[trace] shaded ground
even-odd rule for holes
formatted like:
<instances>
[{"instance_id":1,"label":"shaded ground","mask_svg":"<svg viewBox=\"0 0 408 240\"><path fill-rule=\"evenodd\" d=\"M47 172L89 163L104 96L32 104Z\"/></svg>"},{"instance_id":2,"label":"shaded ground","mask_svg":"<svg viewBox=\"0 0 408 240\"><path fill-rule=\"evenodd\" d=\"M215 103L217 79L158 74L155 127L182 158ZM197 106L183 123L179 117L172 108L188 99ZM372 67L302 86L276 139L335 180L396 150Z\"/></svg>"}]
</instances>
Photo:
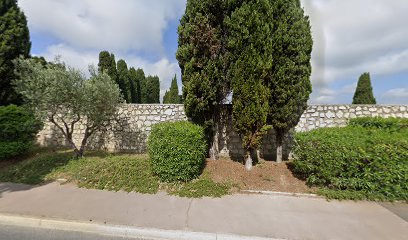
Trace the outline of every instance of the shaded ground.
<instances>
[{"instance_id":1,"label":"shaded ground","mask_svg":"<svg viewBox=\"0 0 408 240\"><path fill-rule=\"evenodd\" d=\"M276 162L263 161L256 165L251 171L247 171L242 164L228 159L222 159L218 160L207 160L205 172L214 182L224 182L231 183L238 190L257 190L272 191L298 193L309 193L313 192L313 189L307 186L305 182L295 177L289 169L286 163L277 164Z\"/></svg>"}]
</instances>

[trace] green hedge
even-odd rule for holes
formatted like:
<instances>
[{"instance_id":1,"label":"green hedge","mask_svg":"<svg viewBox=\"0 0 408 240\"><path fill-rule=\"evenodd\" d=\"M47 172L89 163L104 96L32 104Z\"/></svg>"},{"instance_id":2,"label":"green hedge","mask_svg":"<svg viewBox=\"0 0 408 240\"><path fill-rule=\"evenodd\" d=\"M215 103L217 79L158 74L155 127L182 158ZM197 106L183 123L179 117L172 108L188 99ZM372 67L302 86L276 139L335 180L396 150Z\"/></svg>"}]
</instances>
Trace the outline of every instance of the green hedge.
<instances>
[{"instance_id":1,"label":"green hedge","mask_svg":"<svg viewBox=\"0 0 408 240\"><path fill-rule=\"evenodd\" d=\"M151 134L148 140L148 149L152 167L153 173L159 176L162 181L167 182L181 181L186 182L191 180L199 176L203 168L207 149L203 128L186 121L182 121L178 122L170 122L160 123L153 126Z\"/></svg>"},{"instance_id":2,"label":"green hedge","mask_svg":"<svg viewBox=\"0 0 408 240\"><path fill-rule=\"evenodd\" d=\"M306 179L309 185L324 187L322 193L329 197L337 198L381 200L408 200L408 129L403 126L408 120L390 119L366 118L353 120L349 126L344 128L324 128L304 133L295 134L296 144L294 151L295 157L293 164L293 171Z\"/></svg>"},{"instance_id":3,"label":"green hedge","mask_svg":"<svg viewBox=\"0 0 408 240\"><path fill-rule=\"evenodd\" d=\"M408 119L398 118L387 118L373 117L375 118L367 117L363 117L361 118L357 118L350 120L350 126L361 126L365 128L376 128L380 129L397 131L403 129L407 129L408 127Z\"/></svg>"},{"instance_id":4,"label":"green hedge","mask_svg":"<svg viewBox=\"0 0 408 240\"><path fill-rule=\"evenodd\" d=\"M28 151L31 147L35 139L36 135L42 126L41 122L37 120L33 115L24 108L13 105L0 107L0 160L2 160L22 154Z\"/></svg>"}]
</instances>

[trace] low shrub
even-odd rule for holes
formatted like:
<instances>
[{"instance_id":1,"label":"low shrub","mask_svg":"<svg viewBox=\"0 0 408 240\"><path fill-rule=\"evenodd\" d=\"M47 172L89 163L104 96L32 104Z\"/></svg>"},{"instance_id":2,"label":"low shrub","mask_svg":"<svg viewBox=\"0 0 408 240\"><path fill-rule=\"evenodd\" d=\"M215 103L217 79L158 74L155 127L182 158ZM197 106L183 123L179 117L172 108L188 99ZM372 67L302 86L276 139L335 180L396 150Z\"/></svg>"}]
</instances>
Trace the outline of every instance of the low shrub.
<instances>
[{"instance_id":1,"label":"low shrub","mask_svg":"<svg viewBox=\"0 0 408 240\"><path fill-rule=\"evenodd\" d=\"M178 122L168 122L156 124L152 128L151 134L148 140L148 150L151 162L153 173L159 176L160 179L165 182L170 182L181 181L186 182L196 178L199 176L203 168L207 149L203 128L186 121L180 121Z\"/></svg>"},{"instance_id":2,"label":"low shrub","mask_svg":"<svg viewBox=\"0 0 408 240\"><path fill-rule=\"evenodd\" d=\"M35 118L31 113L24 108L13 105L6 106L0 107L0 160L6 159L12 157L22 154L28 151L32 145L38 132L42 128L42 123Z\"/></svg>"},{"instance_id":3,"label":"low shrub","mask_svg":"<svg viewBox=\"0 0 408 240\"><path fill-rule=\"evenodd\" d=\"M308 185L321 186L325 189L322 193L331 198L337 198L381 200L408 200L408 128L399 128L404 124L403 120L389 119L356 119L346 128L324 128L304 133L295 134L296 143L294 151L295 159L293 163L293 171L307 180ZM398 131L388 131L397 128L401 129Z\"/></svg>"}]
</instances>

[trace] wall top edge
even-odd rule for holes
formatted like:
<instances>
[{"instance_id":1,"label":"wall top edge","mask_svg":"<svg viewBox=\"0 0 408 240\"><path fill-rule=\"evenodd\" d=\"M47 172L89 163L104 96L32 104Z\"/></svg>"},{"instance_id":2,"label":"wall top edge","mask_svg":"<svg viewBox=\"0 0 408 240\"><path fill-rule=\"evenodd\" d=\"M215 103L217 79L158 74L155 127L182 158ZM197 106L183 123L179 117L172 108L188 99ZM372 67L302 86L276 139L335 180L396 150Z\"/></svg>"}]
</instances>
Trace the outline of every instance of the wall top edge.
<instances>
[{"instance_id":1,"label":"wall top edge","mask_svg":"<svg viewBox=\"0 0 408 240\"><path fill-rule=\"evenodd\" d=\"M308 104L308 107L313 106L367 106L374 107L392 106L408 106L408 104L371 104L373 105L365 104ZM124 103L120 105L125 105L144 106L184 106L184 104L140 104L128 103ZM222 104L228 106L233 105L231 104Z\"/></svg>"}]
</instances>

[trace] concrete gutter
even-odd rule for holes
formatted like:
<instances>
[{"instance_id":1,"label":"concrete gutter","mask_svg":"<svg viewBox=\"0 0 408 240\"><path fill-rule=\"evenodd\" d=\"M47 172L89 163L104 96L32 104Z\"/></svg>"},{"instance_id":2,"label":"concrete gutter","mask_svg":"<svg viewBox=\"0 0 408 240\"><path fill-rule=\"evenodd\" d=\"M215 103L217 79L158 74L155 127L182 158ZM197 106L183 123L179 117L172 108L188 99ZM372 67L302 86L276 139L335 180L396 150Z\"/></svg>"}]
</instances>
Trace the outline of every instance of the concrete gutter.
<instances>
[{"instance_id":1,"label":"concrete gutter","mask_svg":"<svg viewBox=\"0 0 408 240\"><path fill-rule=\"evenodd\" d=\"M268 238L254 237L224 234L212 233L195 232L171 230L165 230L149 228L140 228L128 226L113 225L103 224L84 222L37 218L29 216L23 216L0 214L0 225L24 227L36 228L67 231L79 232L119 237L134 239L169 240L250 240L286 240L284 239Z\"/></svg>"}]
</instances>

